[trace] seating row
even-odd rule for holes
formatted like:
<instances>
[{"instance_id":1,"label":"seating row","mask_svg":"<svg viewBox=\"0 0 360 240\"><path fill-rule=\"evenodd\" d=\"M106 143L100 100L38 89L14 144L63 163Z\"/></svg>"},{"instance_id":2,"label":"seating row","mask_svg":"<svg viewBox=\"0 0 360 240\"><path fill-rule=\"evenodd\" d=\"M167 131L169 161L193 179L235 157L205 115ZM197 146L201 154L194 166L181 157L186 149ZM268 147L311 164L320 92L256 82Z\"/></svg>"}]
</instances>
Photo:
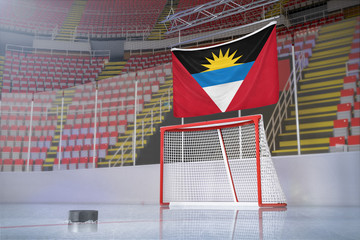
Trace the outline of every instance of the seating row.
<instances>
[{"instance_id":1,"label":"seating row","mask_svg":"<svg viewBox=\"0 0 360 240\"><path fill-rule=\"evenodd\" d=\"M97 121L96 123L96 127L97 133L98 135L102 134L106 132L112 132L116 131L120 134L124 134L125 133L128 122L133 122L134 120L133 116L129 114L126 119L122 120L106 121L101 122ZM94 118L84 118L82 119L83 123L78 123L73 125L71 124L66 124L63 128L63 134L65 135L80 134L90 134L88 133L94 134L94 127L95 123Z\"/></svg>"},{"instance_id":2,"label":"seating row","mask_svg":"<svg viewBox=\"0 0 360 240\"><path fill-rule=\"evenodd\" d=\"M35 111L33 116L27 115L24 114L28 114L31 112L19 111L5 111L6 106L4 106L0 109L2 110L2 115L0 115L0 120L1 124L0 125L10 125L15 123L19 126L23 125L30 126L30 121L32 121L32 126L40 126L40 125L44 126L56 125L57 121L57 116L35 116L36 112ZM29 108L25 108L29 110L31 109ZM42 113L46 113L46 111ZM15 110L15 108L12 109Z\"/></svg>"},{"instance_id":3,"label":"seating row","mask_svg":"<svg viewBox=\"0 0 360 240\"><path fill-rule=\"evenodd\" d=\"M6 54L5 66L3 74L3 92L18 92L22 91L29 92L40 92L65 88L72 87L76 85L90 82L94 82L103 69L105 64L108 60L108 57L95 57L89 58L73 56L51 55L47 54L45 55L12 51L8 50ZM49 56L52 56L50 61Z\"/></svg>"},{"instance_id":4,"label":"seating row","mask_svg":"<svg viewBox=\"0 0 360 240\"><path fill-rule=\"evenodd\" d=\"M95 156L99 159L105 159L105 158L107 154L109 145L107 144L94 144L96 145L88 144L90 145L76 146L61 146L61 149L58 145L57 153L56 154L58 159L71 158L79 158L86 157L93 158L94 154L94 148L95 150Z\"/></svg>"},{"instance_id":5,"label":"seating row","mask_svg":"<svg viewBox=\"0 0 360 240\"><path fill-rule=\"evenodd\" d=\"M94 140L94 134L90 133L84 134L79 133L70 135L62 135L61 139L61 143L63 147L71 147L78 146L80 147L93 144L95 140L95 144L107 144L110 146L112 146L116 144L118 136L118 132L117 131L113 131L111 132L107 131L102 133L97 133L97 134L96 138Z\"/></svg>"},{"instance_id":6,"label":"seating row","mask_svg":"<svg viewBox=\"0 0 360 240\"><path fill-rule=\"evenodd\" d=\"M29 140L30 142L30 147L38 147L42 148L45 147L50 148L51 143L53 138L52 136L39 136L41 137L35 136L31 136L31 138L28 137L30 136L20 136L4 135L0 135L0 147L6 147L4 146L13 147L25 147L29 146Z\"/></svg>"},{"instance_id":7,"label":"seating row","mask_svg":"<svg viewBox=\"0 0 360 240\"><path fill-rule=\"evenodd\" d=\"M12 147L6 146L0 148L0 158L3 159L28 159L28 155L32 159L40 159L45 160L47 155L48 149L47 147L41 147L43 148L37 147L31 147L30 149L26 146L23 147L17 146Z\"/></svg>"},{"instance_id":8,"label":"seating row","mask_svg":"<svg viewBox=\"0 0 360 240\"><path fill-rule=\"evenodd\" d=\"M0 171L6 172L7 171L16 171L14 172L23 171L27 171L27 166L29 163L29 171L42 171L43 167L44 159L35 159L37 160L30 159L28 164L27 159L0 159ZM61 160L60 165L58 157L54 161L53 171L59 170L78 169L82 169L93 168L94 158L92 157L83 157L79 158L65 158ZM95 167L97 167L98 158L95 156Z\"/></svg>"},{"instance_id":9,"label":"seating row","mask_svg":"<svg viewBox=\"0 0 360 240\"><path fill-rule=\"evenodd\" d=\"M171 62L171 58L169 53L161 53L163 54L153 55L139 55L141 56L134 55L130 56L130 57L127 62L123 69L124 69L125 72L136 71L144 70L145 69L152 68L158 65L162 65ZM157 56L159 57L154 57Z\"/></svg>"},{"instance_id":10,"label":"seating row","mask_svg":"<svg viewBox=\"0 0 360 240\"><path fill-rule=\"evenodd\" d=\"M13 61L27 61L31 63L35 64L40 61L45 62L45 61L49 63L55 63L59 62L76 64L77 63L83 63L85 64L97 62L101 63L104 60L109 60L109 56L103 56L93 57L89 55L85 56L79 55L69 55L65 53L64 54L58 53L40 53L22 52L10 50L6 50L5 54L5 58L7 59L11 59Z\"/></svg>"},{"instance_id":11,"label":"seating row","mask_svg":"<svg viewBox=\"0 0 360 240\"><path fill-rule=\"evenodd\" d=\"M89 169L94 167L95 165L95 168L97 167L98 159L96 156L95 159L92 157L81 157L79 158L63 158L59 165L59 159L57 158L55 158L53 167L53 171L61 170L65 170L84 169Z\"/></svg>"},{"instance_id":12,"label":"seating row","mask_svg":"<svg viewBox=\"0 0 360 240\"><path fill-rule=\"evenodd\" d=\"M1 96L2 101L6 98L11 99L11 101L14 101L18 99L25 99L29 101L27 102L31 102L34 98L34 101L47 100L49 99L54 100L56 97L57 92L55 91L50 91L48 92L38 93L34 95L35 94L25 93L2 93Z\"/></svg>"},{"instance_id":13,"label":"seating row","mask_svg":"<svg viewBox=\"0 0 360 240\"><path fill-rule=\"evenodd\" d=\"M26 171L27 165L27 160L23 159L14 159L16 160L10 159L0 159L0 171L6 172L9 171L13 171L17 172L20 171ZM29 170L32 171L42 171L43 164L44 160L42 159L35 159L37 160L30 159L29 162Z\"/></svg>"},{"instance_id":14,"label":"seating row","mask_svg":"<svg viewBox=\"0 0 360 240\"><path fill-rule=\"evenodd\" d=\"M24 137L28 135L29 131L28 126L30 125L1 125L0 131L0 135L11 136L20 136ZM39 125L41 126L34 126L32 129L32 135L35 136L39 137L44 136L54 136L56 128L56 126L54 125L47 125L49 126L43 125Z\"/></svg>"}]
</instances>

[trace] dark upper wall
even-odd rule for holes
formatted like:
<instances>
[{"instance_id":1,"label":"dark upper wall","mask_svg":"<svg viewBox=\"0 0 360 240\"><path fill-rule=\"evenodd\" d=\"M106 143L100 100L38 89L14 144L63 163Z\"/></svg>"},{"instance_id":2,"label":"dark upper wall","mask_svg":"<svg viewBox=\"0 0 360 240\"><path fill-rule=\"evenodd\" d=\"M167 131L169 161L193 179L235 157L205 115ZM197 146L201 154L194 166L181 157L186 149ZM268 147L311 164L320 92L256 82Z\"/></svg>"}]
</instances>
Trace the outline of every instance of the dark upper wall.
<instances>
[{"instance_id":1,"label":"dark upper wall","mask_svg":"<svg viewBox=\"0 0 360 240\"><path fill-rule=\"evenodd\" d=\"M110 50L110 56L111 60L114 60L123 59L124 53L124 46L125 40L105 40L107 41L101 40L91 40L91 46L92 50Z\"/></svg>"},{"instance_id":2,"label":"dark upper wall","mask_svg":"<svg viewBox=\"0 0 360 240\"><path fill-rule=\"evenodd\" d=\"M33 43L34 36L21 33L19 33L7 31L0 30L0 54L3 55L5 54L6 44L11 44L25 46L32 47Z\"/></svg>"},{"instance_id":3,"label":"dark upper wall","mask_svg":"<svg viewBox=\"0 0 360 240\"><path fill-rule=\"evenodd\" d=\"M0 55L5 55L6 44L10 44L23 46L32 47L33 45L34 36L32 35L21 33L0 30ZM110 50L112 59L123 59L124 53L124 44L125 40L91 40L90 42L92 50Z\"/></svg>"}]
</instances>

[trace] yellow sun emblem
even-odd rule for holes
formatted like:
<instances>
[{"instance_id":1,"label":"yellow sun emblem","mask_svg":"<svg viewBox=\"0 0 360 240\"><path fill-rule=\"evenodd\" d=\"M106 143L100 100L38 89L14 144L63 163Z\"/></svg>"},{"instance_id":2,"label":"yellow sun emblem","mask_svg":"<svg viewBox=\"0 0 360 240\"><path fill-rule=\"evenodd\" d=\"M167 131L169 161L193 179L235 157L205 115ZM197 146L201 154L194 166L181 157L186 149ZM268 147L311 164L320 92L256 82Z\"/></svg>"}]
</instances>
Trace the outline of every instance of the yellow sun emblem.
<instances>
[{"instance_id":1,"label":"yellow sun emblem","mask_svg":"<svg viewBox=\"0 0 360 240\"><path fill-rule=\"evenodd\" d=\"M229 53L230 49L228 49L224 56L220 48L219 56L217 56L213 53L212 52L213 58L213 60L208 58L206 58L209 63L210 64L203 64L201 65L209 69L206 70L202 72L205 72L230 67L238 65L240 65L243 63L236 63L236 61L242 57L242 55L236 58L234 58L235 54L236 54L237 50L234 52L229 56Z\"/></svg>"}]
</instances>

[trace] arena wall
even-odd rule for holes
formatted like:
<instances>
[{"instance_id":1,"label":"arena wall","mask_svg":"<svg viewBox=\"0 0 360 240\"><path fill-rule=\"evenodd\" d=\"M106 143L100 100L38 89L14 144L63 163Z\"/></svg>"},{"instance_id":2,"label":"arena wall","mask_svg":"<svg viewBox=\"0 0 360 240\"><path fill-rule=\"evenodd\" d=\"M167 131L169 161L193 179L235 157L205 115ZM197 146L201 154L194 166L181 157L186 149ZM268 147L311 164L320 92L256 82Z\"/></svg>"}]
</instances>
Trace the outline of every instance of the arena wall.
<instances>
[{"instance_id":1,"label":"arena wall","mask_svg":"<svg viewBox=\"0 0 360 240\"><path fill-rule=\"evenodd\" d=\"M135 204L157 204L159 200L159 164L132 167L110 168L40 172L0 172L0 203L6 203L112 203ZM318 154L302 156L295 156L273 157L274 162L280 182L286 195L289 206L360 206L360 164L358 152L347 152L343 153Z\"/></svg>"}]
</instances>

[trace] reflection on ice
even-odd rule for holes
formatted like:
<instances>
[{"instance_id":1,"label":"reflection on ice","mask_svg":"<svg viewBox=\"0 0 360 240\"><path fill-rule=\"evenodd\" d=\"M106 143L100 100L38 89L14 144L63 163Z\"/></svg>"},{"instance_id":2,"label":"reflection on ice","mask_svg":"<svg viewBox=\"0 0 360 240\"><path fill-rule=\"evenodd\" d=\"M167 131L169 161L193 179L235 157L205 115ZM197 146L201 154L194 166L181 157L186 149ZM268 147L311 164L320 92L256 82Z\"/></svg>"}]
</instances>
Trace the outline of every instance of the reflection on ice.
<instances>
[{"instance_id":1,"label":"reflection on ice","mask_svg":"<svg viewBox=\"0 0 360 240\"><path fill-rule=\"evenodd\" d=\"M166 239L279 239L281 237L286 216L286 208L265 208L256 210L202 209L177 209L161 208L160 212L162 221L161 223L161 238ZM177 224L172 223L176 220Z\"/></svg>"},{"instance_id":2,"label":"reflection on ice","mask_svg":"<svg viewBox=\"0 0 360 240\"><path fill-rule=\"evenodd\" d=\"M68 231L74 233L82 233L97 232L98 228L98 223L96 222L91 222L87 223L88 222L84 223L69 223L68 226Z\"/></svg>"}]
</instances>

